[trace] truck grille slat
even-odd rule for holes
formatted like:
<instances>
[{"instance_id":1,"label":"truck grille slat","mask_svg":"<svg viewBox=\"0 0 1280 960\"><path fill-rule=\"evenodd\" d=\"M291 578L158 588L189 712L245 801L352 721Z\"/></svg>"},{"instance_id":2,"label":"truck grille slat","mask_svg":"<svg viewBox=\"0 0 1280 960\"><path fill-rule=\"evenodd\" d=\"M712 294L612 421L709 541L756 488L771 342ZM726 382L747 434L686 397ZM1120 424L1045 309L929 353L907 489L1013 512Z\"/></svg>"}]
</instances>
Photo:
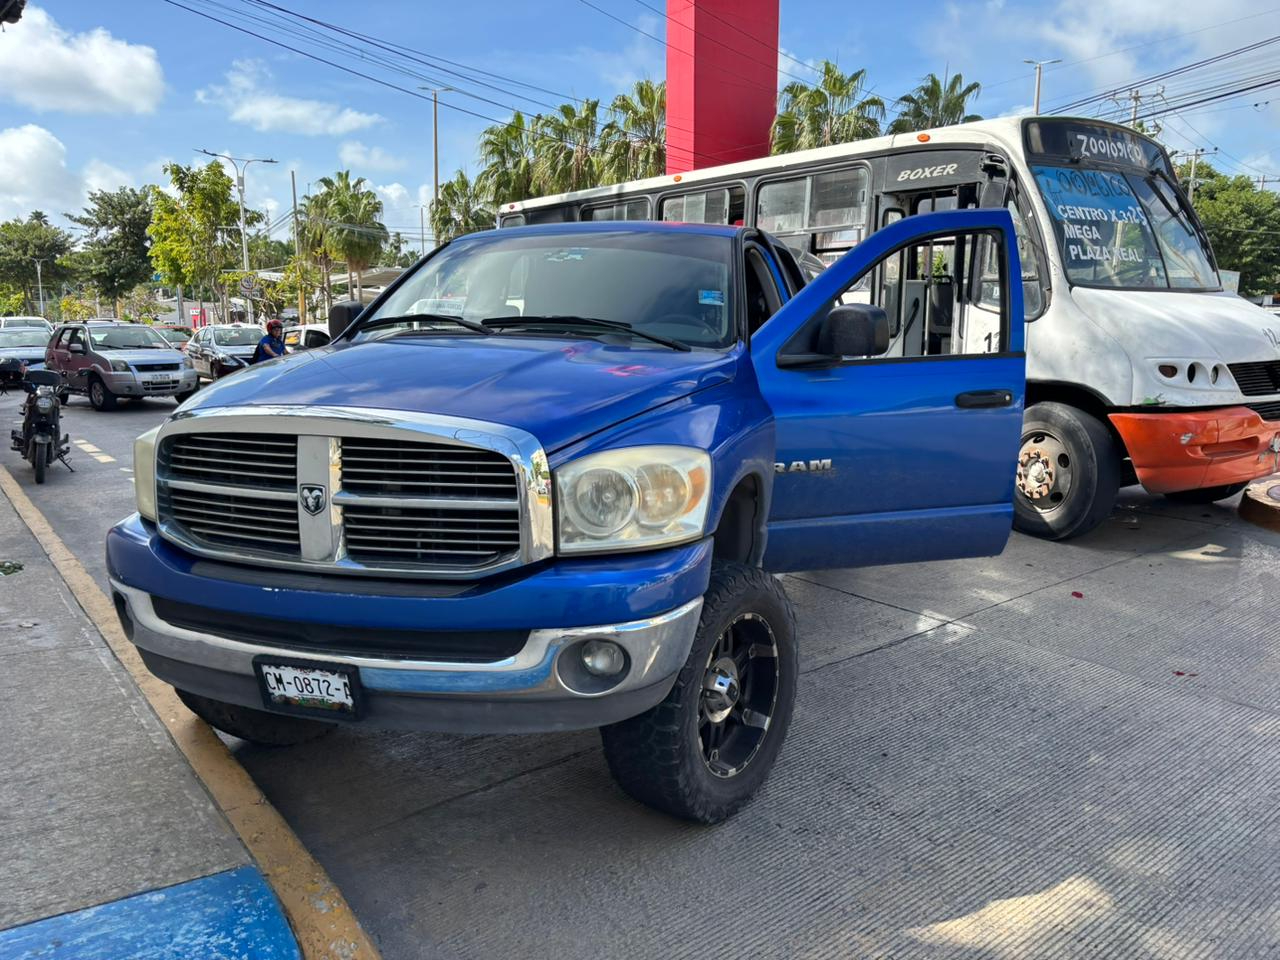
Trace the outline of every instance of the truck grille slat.
<instances>
[{"instance_id":1,"label":"truck grille slat","mask_svg":"<svg viewBox=\"0 0 1280 960\"><path fill-rule=\"evenodd\" d=\"M1265 402L1251 403L1246 405L1251 409L1258 413L1265 421L1280 421L1280 401L1273 401L1271 402Z\"/></svg>"},{"instance_id":2,"label":"truck grille slat","mask_svg":"<svg viewBox=\"0 0 1280 960\"><path fill-rule=\"evenodd\" d=\"M1228 366L1242 393L1247 396L1256 396L1280 393L1280 361L1260 361L1230 364Z\"/></svg>"}]
</instances>

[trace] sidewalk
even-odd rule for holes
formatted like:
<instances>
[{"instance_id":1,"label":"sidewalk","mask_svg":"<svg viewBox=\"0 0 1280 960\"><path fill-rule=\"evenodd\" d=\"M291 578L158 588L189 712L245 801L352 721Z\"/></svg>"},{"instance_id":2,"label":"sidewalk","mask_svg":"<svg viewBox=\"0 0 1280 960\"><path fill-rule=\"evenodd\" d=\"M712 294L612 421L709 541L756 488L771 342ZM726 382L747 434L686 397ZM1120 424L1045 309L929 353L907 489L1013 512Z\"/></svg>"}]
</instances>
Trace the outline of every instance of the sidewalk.
<instances>
[{"instance_id":1,"label":"sidewalk","mask_svg":"<svg viewBox=\"0 0 1280 960\"><path fill-rule=\"evenodd\" d=\"M301 956L277 901L234 831L201 785L159 719L76 602L7 499L0 495L0 572L22 563L22 569L0 577L0 864L0 960L69 958L295 958Z\"/></svg>"}]
</instances>

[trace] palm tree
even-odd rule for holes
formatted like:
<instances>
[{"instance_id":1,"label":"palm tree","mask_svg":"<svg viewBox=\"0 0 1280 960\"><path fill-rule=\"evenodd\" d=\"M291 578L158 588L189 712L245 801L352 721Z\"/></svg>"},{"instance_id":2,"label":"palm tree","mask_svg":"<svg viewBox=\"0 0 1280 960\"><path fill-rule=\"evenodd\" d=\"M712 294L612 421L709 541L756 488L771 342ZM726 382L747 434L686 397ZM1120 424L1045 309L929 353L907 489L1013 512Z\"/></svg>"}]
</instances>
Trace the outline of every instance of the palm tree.
<instances>
[{"instance_id":1,"label":"palm tree","mask_svg":"<svg viewBox=\"0 0 1280 960\"><path fill-rule=\"evenodd\" d=\"M589 188L599 185L599 173L596 152L599 131L598 114L599 100L587 99L578 108L572 104L562 104L551 114L541 117L536 132L534 173L535 191L544 194L567 192Z\"/></svg>"},{"instance_id":2,"label":"palm tree","mask_svg":"<svg viewBox=\"0 0 1280 960\"><path fill-rule=\"evenodd\" d=\"M541 119L536 117L528 124L522 112L516 111L509 123L492 125L482 132L479 143L479 154L483 168L475 179L476 187L495 204L527 199L533 195L535 128Z\"/></svg>"},{"instance_id":3,"label":"palm tree","mask_svg":"<svg viewBox=\"0 0 1280 960\"><path fill-rule=\"evenodd\" d=\"M636 82L632 94L620 94L615 97L610 108L613 119L601 130L600 141L602 156L600 162L601 182L618 183L662 174L666 167L666 82L655 83L647 79Z\"/></svg>"},{"instance_id":4,"label":"palm tree","mask_svg":"<svg viewBox=\"0 0 1280 960\"><path fill-rule=\"evenodd\" d=\"M328 229L329 216L328 207L328 196L324 194L307 195L303 199L299 231L300 251L306 262L316 265L321 272L324 305L327 313L332 304L331 273L333 262L330 252Z\"/></svg>"},{"instance_id":5,"label":"palm tree","mask_svg":"<svg viewBox=\"0 0 1280 960\"><path fill-rule=\"evenodd\" d=\"M981 88L979 82L964 83L962 75L958 73L947 79L944 72L943 80L933 73L928 74L914 91L904 95L896 101L900 114L889 126L888 133L901 133L918 131L983 119L980 115L966 113L967 101L978 96Z\"/></svg>"},{"instance_id":6,"label":"palm tree","mask_svg":"<svg viewBox=\"0 0 1280 960\"><path fill-rule=\"evenodd\" d=\"M322 177L317 181L323 197L327 223L326 244L331 254L345 260L347 265L349 289L351 289L351 273L355 275L355 297L358 301L362 296L362 273L376 260L389 238L388 231L382 222L383 204L374 190L370 189L363 177L352 179L350 171L338 171L333 177Z\"/></svg>"},{"instance_id":7,"label":"palm tree","mask_svg":"<svg viewBox=\"0 0 1280 960\"><path fill-rule=\"evenodd\" d=\"M494 228L495 218L494 210L488 205L488 198L468 176L460 169L452 179L441 185L439 199L432 203L430 209L430 221L436 242L441 243L467 233Z\"/></svg>"},{"instance_id":8,"label":"palm tree","mask_svg":"<svg viewBox=\"0 0 1280 960\"><path fill-rule=\"evenodd\" d=\"M866 70L862 69L844 74L834 62L823 60L819 82L812 86L796 80L788 84L782 90L781 108L775 119L771 132L772 153L777 154L874 137L880 134L880 122L885 114L885 105L882 99L865 91Z\"/></svg>"}]
</instances>

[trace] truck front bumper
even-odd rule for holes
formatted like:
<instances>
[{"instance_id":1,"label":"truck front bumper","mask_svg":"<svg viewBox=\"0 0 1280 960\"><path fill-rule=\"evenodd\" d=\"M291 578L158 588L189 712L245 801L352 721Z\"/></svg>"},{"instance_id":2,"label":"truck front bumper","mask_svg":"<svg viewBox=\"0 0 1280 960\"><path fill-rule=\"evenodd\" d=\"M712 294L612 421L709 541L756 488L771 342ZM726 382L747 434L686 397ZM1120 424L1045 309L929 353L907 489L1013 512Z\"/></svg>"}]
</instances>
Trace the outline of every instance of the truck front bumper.
<instances>
[{"instance_id":1,"label":"truck front bumper","mask_svg":"<svg viewBox=\"0 0 1280 960\"><path fill-rule=\"evenodd\" d=\"M124 397L169 396L189 392L198 385L194 369L183 367L176 371L166 372L163 377L143 379L132 372L113 371L102 374L103 382L113 394Z\"/></svg>"},{"instance_id":2,"label":"truck front bumper","mask_svg":"<svg viewBox=\"0 0 1280 960\"><path fill-rule=\"evenodd\" d=\"M1280 421L1266 421L1256 411L1244 406L1210 410L1179 411L1175 410L1147 413L1118 413L1110 415L1110 419L1123 440L1139 481L1151 493L1167 493L1244 483L1280 470Z\"/></svg>"},{"instance_id":3,"label":"truck front bumper","mask_svg":"<svg viewBox=\"0 0 1280 960\"><path fill-rule=\"evenodd\" d=\"M622 720L651 708L666 696L688 656L698 625L710 567L709 541L643 555L560 562L503 583L466 585L441 592L428 583L415 596L413 584L334 584L334 577L309 589L303 578L253 571L195 560L160 539L152 527L135 516L114 528L108 536L108 569L116 608L124 628L153 674L178 688L229 703L265 709L253 663L259 657L356 667L364 699L360 722L379 727L473 733L516 733L590 728ZM410 629L467 632L516 628L524 639L514 654L486 662L417 655L402 649L393 656L246 635L245 623L262 623L269 618L296 634L332 635L344 623L364 635L381 627L390 635ZM618 677L590 676L581 666L581 646L591 639L612 641L625 651L626 667ZM161 617L156 611L197 597L211 614L206 622L177 624ZM610 620L627 610L644 615Z\"/></svg>"}]
</instances>

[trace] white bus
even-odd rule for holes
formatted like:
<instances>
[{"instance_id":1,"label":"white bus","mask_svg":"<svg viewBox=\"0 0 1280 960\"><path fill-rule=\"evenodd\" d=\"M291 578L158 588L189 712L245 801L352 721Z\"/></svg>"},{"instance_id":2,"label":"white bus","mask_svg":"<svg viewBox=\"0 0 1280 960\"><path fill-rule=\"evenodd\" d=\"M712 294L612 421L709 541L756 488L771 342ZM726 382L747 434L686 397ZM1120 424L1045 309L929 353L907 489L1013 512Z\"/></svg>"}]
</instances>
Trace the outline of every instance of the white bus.
<instances>
[{"instance_id":1,"label":"white bus","mask_svg":"<svg viewBox=\"0 0 1280 960\"><path fill-rule=\"evenodd\" d=\"M1027 392L1023 439L1016 469L1016 527L1028 533L1059 540L1089 531L1109 515L1119 487L1140 482L1148 491L1198 503L1226 499L1252 479L1280 469L1280 321L1262 309L1222 289L1207 237L1178 184L1164 148L1130 129L1090 119L1035 117L982 121L828 147L503 205L498 226L566 221L644 219L747 224L769 233L811 270L820 269L877 228L902 217L943 209L1004 205L1014 214L1022 260L1027 327ZM950 273L951 250L900 263L904 277L869 282L860 295L884 306L893 332L890 357L990 352L993 341L975 310L953 330L952 307L962 288L971 301L981 301L982 265L965 278ZM947 464L920 464L947 483Z\"/></svg>"}]
</instances>

